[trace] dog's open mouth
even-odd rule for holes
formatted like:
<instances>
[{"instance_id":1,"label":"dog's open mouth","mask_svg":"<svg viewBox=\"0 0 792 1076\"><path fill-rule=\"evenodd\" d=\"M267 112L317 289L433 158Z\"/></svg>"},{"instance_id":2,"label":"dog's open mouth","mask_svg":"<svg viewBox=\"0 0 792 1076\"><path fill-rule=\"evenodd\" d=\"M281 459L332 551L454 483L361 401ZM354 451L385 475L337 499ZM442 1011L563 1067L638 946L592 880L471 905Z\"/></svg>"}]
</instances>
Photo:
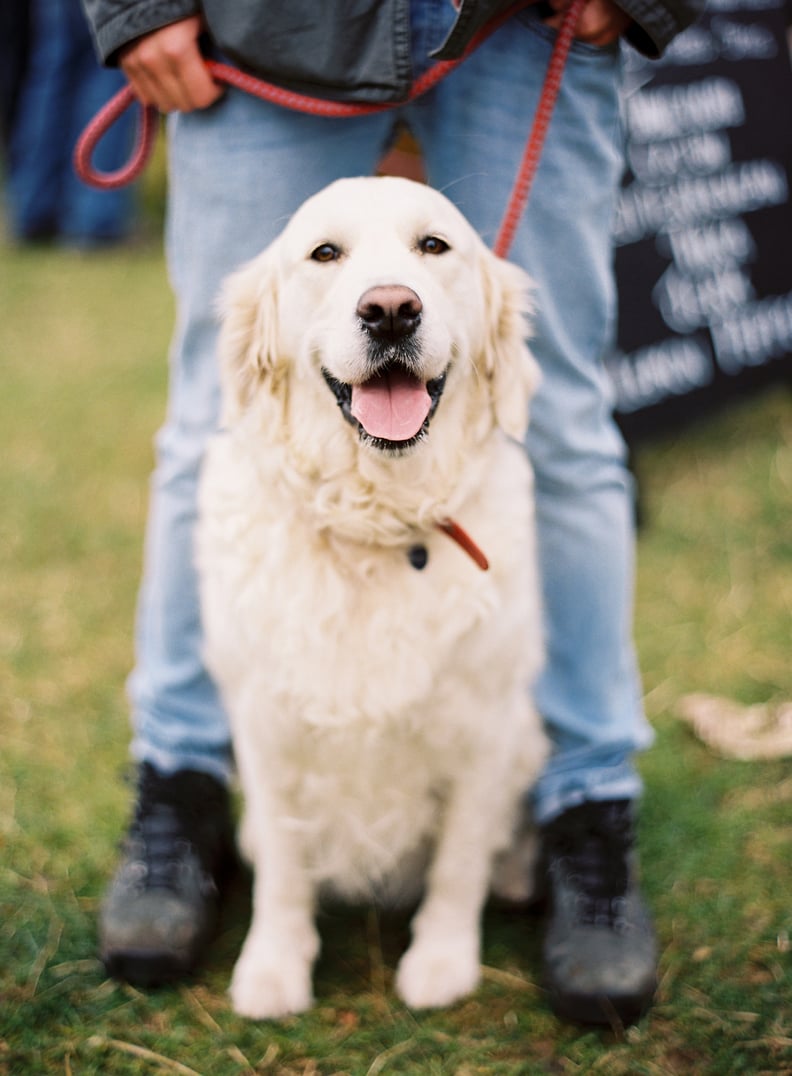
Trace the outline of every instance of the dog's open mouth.
<instances>
[{"instance_id":1,"label":"dog's open mouth","mask_svg":"<svg viewBox=\"0 0 792 1076\"><path fill-rule=\"evenodd\" d=\"M407 369L401 362L393 361L386 364L373 376L363 383L353 385L338 381L324 368L322 372L327 383L333 392L345 418L358 429L362 439L383 451L402 451L410 447L424 436L441 397L446 382L446 371L440 377L425 382Z\"/></svg>"}]
</instances>

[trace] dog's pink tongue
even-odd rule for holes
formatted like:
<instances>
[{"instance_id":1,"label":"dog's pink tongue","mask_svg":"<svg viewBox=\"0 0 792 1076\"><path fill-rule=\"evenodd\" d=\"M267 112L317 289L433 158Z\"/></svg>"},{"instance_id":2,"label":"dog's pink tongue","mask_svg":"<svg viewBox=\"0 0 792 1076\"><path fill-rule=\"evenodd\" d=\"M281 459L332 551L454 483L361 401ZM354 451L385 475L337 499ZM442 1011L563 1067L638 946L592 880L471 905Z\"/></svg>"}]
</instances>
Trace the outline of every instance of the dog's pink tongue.
<instances>
[{"instance_id":1,"label":"dog's pink tongue","mask_svg":"<svg viewBox=\"0 0 792 1076\"><path fill-rule=\"evenodd\" d=\"M363 384L352 386L351 412L370 436L391 441L406 441L417 435L428 415L431 407L431 399L425 385L406 371L392 370L375 377Z\"/></svg>"}]
</instances>

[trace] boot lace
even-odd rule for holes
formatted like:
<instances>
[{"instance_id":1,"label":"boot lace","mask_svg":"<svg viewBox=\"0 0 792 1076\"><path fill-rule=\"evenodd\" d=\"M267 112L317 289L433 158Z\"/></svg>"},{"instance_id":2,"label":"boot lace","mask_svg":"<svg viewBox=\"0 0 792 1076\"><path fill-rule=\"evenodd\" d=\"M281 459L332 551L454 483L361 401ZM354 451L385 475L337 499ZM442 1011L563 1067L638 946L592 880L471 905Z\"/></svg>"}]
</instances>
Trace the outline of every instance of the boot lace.
<instances>
[{"instance_id":1,"label":"boot lace","mask_svg":"<svg viewBox=\"0 0 792 1076\"><path fill-rule=\"evenodd\" d=\"M196 858L200 867L200 884L202 889L216 888L212 877L217 870L227 835L223 829L228 815L228 802L226 790L209 776L188 771L164 777L144 762L140 772L138 800L134 818L130 828L127 847L130 858L130 878L142 889L160 888L179 892L186 882L186 874L194 869Z\"/></svg>"},{"instance_id":2,"label":"boot lace","mask_svg":"<svg viewBox=\"0 0 792 1076\"><path fill-rule=\"evenodd\" d=\"M601 804L590 803L566 812L548 828L549 870L554 882L563 884L575 892L575 918L581 924L607 927L620 931L627 930L627 896L630 883L630 859L634 841L632 815L629 802L614 801Z\"/></svg>"}]
</instances>

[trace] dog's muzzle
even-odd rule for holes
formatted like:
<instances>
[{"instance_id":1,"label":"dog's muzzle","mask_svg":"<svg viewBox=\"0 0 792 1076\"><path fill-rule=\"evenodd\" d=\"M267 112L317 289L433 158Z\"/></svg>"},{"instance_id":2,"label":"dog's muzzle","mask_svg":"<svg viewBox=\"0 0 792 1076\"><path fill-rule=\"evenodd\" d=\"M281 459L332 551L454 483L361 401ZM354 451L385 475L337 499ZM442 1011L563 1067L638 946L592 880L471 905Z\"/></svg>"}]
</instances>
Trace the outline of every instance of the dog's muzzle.
<instances>
[{"instance_id":1,"label":"dog's muzzle","mask_svg":"<svg viewBox=\"0 0 792 1076\"><path fill-rule=\"evenodd\" d=\"M398 284L369 288L360 298L356 311L360 327L366 338L368 364L372 374L361 383L349 384L340 381L323 368L325 380L333 392L345 418L357 428L362 439L380 450L391 452L401 452L411 447L425 435L444 389L447 371L437 378L425 382L420 375L420 351L416 336L422 318L423 306L419 297L413 290Z\"/></svg>"}]
</instances>

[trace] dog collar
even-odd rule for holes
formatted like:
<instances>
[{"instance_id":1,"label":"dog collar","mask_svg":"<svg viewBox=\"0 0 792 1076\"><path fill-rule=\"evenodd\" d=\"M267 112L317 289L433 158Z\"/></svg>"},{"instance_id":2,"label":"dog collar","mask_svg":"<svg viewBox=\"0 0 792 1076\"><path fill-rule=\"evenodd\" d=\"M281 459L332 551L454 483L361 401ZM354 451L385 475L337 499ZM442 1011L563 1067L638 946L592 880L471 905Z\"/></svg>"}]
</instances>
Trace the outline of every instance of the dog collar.
<instances>
[{"instance_id":1,"label":"dog collar","mask_svg":"<svg viewBox=\"0 0 792 1076\"><path fill-rule=\"evenodd\" d=\"M436 528L445 534L458 544L463 551L471 558L480 570L485 571L489 569L489 563L483 552L462 527L451 519L446 519L435 524ZM424 544L415 544L408 549L407 556L410 563L415 570L422 570L428 562L428 550Z\"/></svg>"},{"instance_id":2,"label":"dog collar","mask_svg":"<svg viewBox=\"0 0 792 1076\"><path fill-rule=\"evenodd\" d=\"M489 570L489 563L484 553L461 526L450 518L437 522L436 527L458 544L462 550L468 554L480 570L485 571Z\"/></svg>"}]
</instances>

